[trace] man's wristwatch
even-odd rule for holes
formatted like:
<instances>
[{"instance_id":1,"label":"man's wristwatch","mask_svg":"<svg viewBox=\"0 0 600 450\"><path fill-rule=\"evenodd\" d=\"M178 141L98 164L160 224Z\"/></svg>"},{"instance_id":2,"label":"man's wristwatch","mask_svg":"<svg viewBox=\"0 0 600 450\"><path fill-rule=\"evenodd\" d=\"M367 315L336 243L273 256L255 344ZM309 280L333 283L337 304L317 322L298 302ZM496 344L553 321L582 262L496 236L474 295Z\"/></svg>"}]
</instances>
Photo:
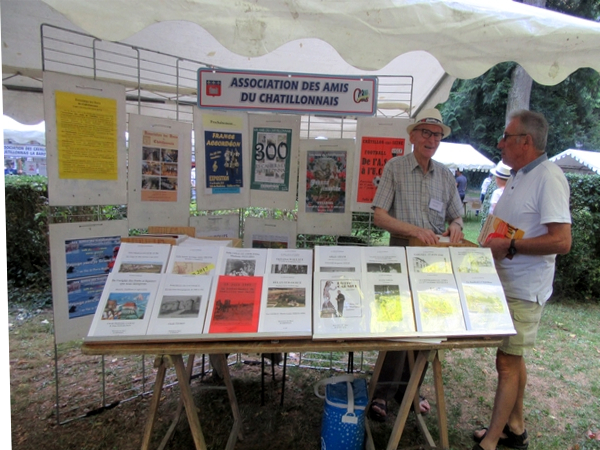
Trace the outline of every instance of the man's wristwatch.
<instances>
[{"instance_id":1,"label":"man's wristwatch","mask_svg":"<svg viewBox=\"0 0 600 450\"><path fill-rule=\"evenodd\" d=\"M508 253L512 258L517 252L517 250L515 246L515 239L511 239L510 245L508 249Z\"/></svg>"}]
</instances>

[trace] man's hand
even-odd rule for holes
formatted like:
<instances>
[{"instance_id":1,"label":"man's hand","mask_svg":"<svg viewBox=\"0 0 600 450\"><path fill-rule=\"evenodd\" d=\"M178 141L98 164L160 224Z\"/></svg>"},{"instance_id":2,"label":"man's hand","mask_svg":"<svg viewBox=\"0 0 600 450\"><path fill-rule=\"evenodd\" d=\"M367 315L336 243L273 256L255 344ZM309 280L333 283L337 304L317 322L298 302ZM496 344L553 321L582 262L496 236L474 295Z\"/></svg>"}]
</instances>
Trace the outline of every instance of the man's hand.
<instances>
[{"instance_id":1,"label":"man's hand","mask_svg":"<svg viewBox=\"0 0 600 450\"><path fill-rule=\"evenodd\" d=\"M450 243L459 243L463 241L464 235L461 225L457 222L452 222L449 226L447 230L441 236L450 236Z\"/></svg>"},{"instance_id":2,"label":"man's hand","mask_svg":"<svg viewBox=\"0 0 600 450\"><path fill-rule=\"evenodd\" d=\"M428 245L435 245L439 242L439 237L431 230L426 229L418 227L415 227L414 232L413 230L412 236L419 239L423 242Z\"/></svg>"},{"instance_id":3,"label":"man's hand","mask_svg":"<svg viewBox=\"0 0 600 450\"><path fill-rule=\"evenodd\" d=\"M493 238L487 240L483 245L483 247L489 247L492 252L493 258L497 260L501 260L507 257L509 253L508 250L511 240L506 238Z\"/></svg>"}]
</instances>

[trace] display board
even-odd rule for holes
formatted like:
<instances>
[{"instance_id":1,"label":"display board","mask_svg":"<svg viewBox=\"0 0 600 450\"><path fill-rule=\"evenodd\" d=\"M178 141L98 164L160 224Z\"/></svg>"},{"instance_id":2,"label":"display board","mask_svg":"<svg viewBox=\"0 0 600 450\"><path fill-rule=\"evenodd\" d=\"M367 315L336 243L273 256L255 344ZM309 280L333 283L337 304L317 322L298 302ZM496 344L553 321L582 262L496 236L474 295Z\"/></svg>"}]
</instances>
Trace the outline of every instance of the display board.
<instances>
[{"instance_id":1,"label":"display board","mask_svg":"<svg viewBox=\"0 0 600 450\"><path fill-rule=\"evenodd\" d=\"M301 116L296 115L249 114L249 138L251 139L250 204L254 207L272 208L294 210L296 205L298 164Z\"/></svg>"},{"instance_id":2,"label":"display board","mask_svg":"<svg viewBox=\"0 0 600 450\"><path fill-rule=\"evenodd\" d=\"M227 214L225 215L189 216L189 226L195 227L197 237L239 238L240 220L239 214Z\"/></svg>"},{"instance_id":3,"label":"display board","mask_svg":"<svg viewBox=\"0 0 600 450\"><path fill-rule=\"evenodd\" d=\"M314 234L351 235L352 214L349 197L354 178L353 173L355 144L353 139L326 140L309 139L301 141L298 199L298 233Z\"/></svg>"},{"instance_id":4,"label":"display board","mask_svg":"<svg viewBox=\"0 0 600 450\"><path fill-rule=\"evenodd\" d=\"M243 208L250 206L250 157L248 133L248 117L246 113L240 112L227 112L205 109L194 108L196 191L197 207L201 210L209 210Z\"/></svg>"},{"instance_id":5,"label":"display board","mask_svg":"<svg viewBox=\"0 0 600 450\"><path fill-rule=\"evenodd\" d=\"M55 224L49 225L49 234L55 342L59 344L85 337L88 331L104 288L108 274L113 268L122 237L128 234L127 220L113 221Z\"/></svg>"},{"instance_id":6,"label":"display board","mask_svg":"<svg viewBox=\"0 0 600 450\"><path fill-rule=\"evenodd\" d=\"M130 228L145 228L149 226L166 224L183 225L188 224L191 183L191 144L192 124L132 114L129 114L128 191L128 219Z\"/></svg>"},{"instance_id":7,"label":"display board","mask_svg":"<svg viewBox=\"0 0 600 450\"><path fill-rule=\"evenodd\" d=\"M127 203L127 155L125 138L126 116L125 88L121 85L79 77L51 72L44 72L44 110L45 118L49 205L55 206L102 205L122 205Z\"/></svg>"},{"instance_id":8,"label":"display board","mask_svg":"<svg viewBox=\"0 0 600 450\"><path fill-rule=\"evenodd\" d=\"M371 207L385 164L393 157L402 156L412 151L412 147L406 128L413 120L407 119L372 117L358 117L357 123L356 148L354 166L355 183L352 184L351 203L352 211L361 212L372 212Z\"/></svg>"},{"instance_id":9,"label":"display board","mask_svg":"<svg viewBox=\"0 0 600 450\"><path fill-rule=\"evenodd\" d=\"M245 248L269 248L290 249L296 247L297 225L295 221L254 218L246 218L244 224L244 239L243 244Z\"/></svg>"}]
</instances>

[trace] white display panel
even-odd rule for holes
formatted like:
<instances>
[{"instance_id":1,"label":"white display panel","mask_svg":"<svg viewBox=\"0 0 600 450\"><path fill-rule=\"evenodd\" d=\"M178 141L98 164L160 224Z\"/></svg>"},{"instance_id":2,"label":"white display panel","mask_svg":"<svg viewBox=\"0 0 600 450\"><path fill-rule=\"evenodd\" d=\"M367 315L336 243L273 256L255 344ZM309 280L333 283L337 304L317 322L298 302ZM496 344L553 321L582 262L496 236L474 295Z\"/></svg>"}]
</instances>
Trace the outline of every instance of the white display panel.
<instances>
[{"instance_id":1,"label":"white display panel","mask_svg":"<svg viewBox=\"0 0 600 450\"><path fill-rule=\"evenodd\" d=\"M243 246L246 248L266 248L291 249L296 247L297 226L296 222L283 220L251 218L247 218L244 223L244 239Z\"/></svg>"},{"instance_id":2,"label":"white display panel","mask_svg":"<svg viewBox=\"0 0 600 450\"><path fill-rule=\"evenodd\" d=\"M317 140L311 139L301 141L298 199L298 233L314 234L351 235L352 212L350 205L350 195L353 178L354 155L355 149L354 140L349 139L327 140Z\"/></svg>"},{"instance_id":3,"label":"white display panel","mask_svg":"<svg viewBox=\"0 0 600 450\"><path fill-rule=\"evenodd\" d=\"M145 228L149 226L184 225L188 223L191 187L191 124L156 118L129 114L128 191L128 219L130 228Z\"/></svg>"},{"instance_id":4,"label":"white display panel","mask_svg":"<svg viewBox=\"0 0 600 450\"><path fill-rule=\"evenodd\" d=\"M55 206L100 205L122 205L127 203L127 173L126 160L127 156L125 139L126 117L125 90L124 86L85 78L51 72L44 72L44 109L45 117L49 204Z\"/></svg>"},{"instance_id":5,"label":"white display panel","mask_svg":"<svg viewBox=\"0 0 600 450\"><path fill-rule=\"evenodd\" d=\"M301 116L295 115L249 114L249 137L251 141L250 204L254 207L285 209L291 210L295 209L297 193L298 162L300 136Z\"/></svg>"},{"instance_id":6,"label":"white display panel","mask_svg":"<svg viewBox=\"0 0 600 450\"><path fill-rule=\"evenodd\" d=\"M404 119L372 117L358 117L357 122L357 130L355 160L354 171L355 181L352 185L351 204L352 211L361 212L372 212L371 206L384 166L391 158L404 155L412 151L412 145L409 140L409 135L406 131L406 127L414 121L410 119Z\"/></svg>"},{"instance_id":7,"label":"white display panel","mask_svg":"<svg viewBox=\"0 0 600 450\"><path fill-rule=\"evenodd\" d=\"M196 191L197 206L199 210L215 210L241 208L250 207L250 158L248 132L248 117L246 113L240 112L226 112L194 108Z\"/></svg>"},{"instance_id":8,"label":"white display panel","mask_svg":"<svg viewBox=\"0 0 600 450\"><path fill-rule=\"evenodd\" d=\"M127 220L114 221L55 224L49 225L53 301L55 342L58 344L85 337L92 321L108 275L114 264L121 237L128 234Z\"/></svg>"},{"instance_id":9,"label":"white display panel","mask_svg":"<svg viewBox=\"0 0 600 450\"><path fill-rule=\"evenodd\" d=\"M205 237L234 238L238 238L240 234L240 218L239 214L229 214L225 215L189 216L189 225L195 228L196 232L195 236L198 238Z\"/></svg>"}]
</instances>

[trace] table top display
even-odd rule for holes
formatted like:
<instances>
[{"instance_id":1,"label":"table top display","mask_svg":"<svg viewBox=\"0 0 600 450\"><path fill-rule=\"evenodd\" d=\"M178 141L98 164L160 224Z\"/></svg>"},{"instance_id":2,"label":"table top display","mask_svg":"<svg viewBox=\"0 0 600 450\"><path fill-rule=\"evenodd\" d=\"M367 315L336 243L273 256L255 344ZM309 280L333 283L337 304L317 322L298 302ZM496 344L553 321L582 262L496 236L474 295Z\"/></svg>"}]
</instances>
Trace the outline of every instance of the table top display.
<instances>
[{"instance_id":1,"label":"table top display","mask_svg":"<svg viewBox=\"0 0 600 450\"><path fill-rule=\"evenodd\" d=\"M491 253L488 248L317 246L313 249L270 249L218 247L209 245L177 246L154 244L123 243L112 272L109 276L85 342L182 341L294 339L333 340L468 337L514 334L514 330L502 288L495 270Z\"/></svg>"}]
</instances>

